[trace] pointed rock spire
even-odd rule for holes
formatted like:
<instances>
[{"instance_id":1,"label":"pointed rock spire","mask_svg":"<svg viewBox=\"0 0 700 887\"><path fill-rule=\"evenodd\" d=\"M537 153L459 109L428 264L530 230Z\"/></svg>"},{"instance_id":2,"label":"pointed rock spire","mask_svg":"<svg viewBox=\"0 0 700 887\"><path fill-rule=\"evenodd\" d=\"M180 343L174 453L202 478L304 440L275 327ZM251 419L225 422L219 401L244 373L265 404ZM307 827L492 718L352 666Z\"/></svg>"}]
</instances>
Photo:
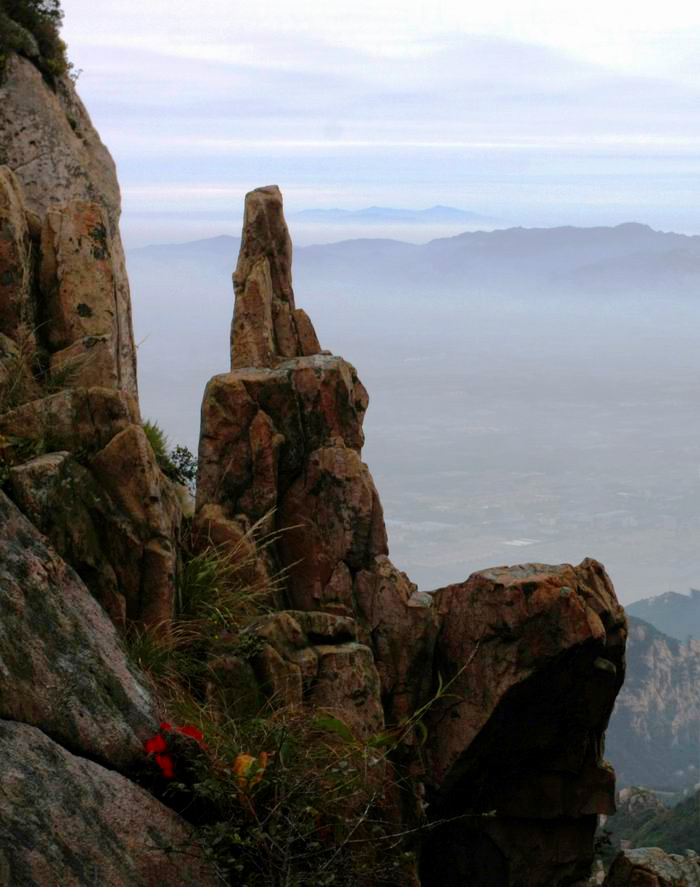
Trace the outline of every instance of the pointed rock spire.
<instances>
[{"instance_id":1,"label":"pointed rock spire","mask_svg":"<svg viewBox=\"0 0 700 887\"><path fill-rule=\"evenodd\" d=\"M255 189L246 195L242 239L238 265L233 276L235 304L231 336L231 369L246 367L274 367L281 359L317 354L321 349L310 319L304 311L295 308L291 277L292 245L284 217L282 196L278 187L274 185Z\"/></svg>"}]
</instances>

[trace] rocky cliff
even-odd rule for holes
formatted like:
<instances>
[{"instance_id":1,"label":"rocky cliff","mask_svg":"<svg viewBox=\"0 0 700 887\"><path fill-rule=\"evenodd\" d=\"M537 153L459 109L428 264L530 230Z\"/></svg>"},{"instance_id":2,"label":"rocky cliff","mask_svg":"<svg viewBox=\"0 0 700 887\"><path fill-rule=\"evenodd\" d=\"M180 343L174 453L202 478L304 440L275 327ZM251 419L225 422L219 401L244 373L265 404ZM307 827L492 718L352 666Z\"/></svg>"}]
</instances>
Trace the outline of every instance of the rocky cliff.
<instances>
[{"instance_id":1,"label":"rocky cliff","mask_svg":"<svg viewBox=\"0 0 700 887\"><path fill-rule=\"evenodd\" d=\"M131 779L144 763L144 741L158 730L159 706L144 675L130 661L116 626L157 624L172 617L180 508L174 488L160 471L140 421L128 283L118 227L120 202L114 167L68 77L56 78L51 88L28 59L10 55L0 87L0 541L0 740L4 762L0 808L0 882L7 885L215 883L194 842L191 827Z\"/></svg>"},{"instance_id":2,"label":"rocky cliff","mask_svg":"<svg viewBox=\"0 0 700 887\"><path fill-rule=\"evenodd\" d=\"M52 91L30 61L13 55L9 60L0 92L1 165L0 170L0 262L0 456L9 494L66 558L116 621L139 619L152 623L172 616L179 505L175 494L158 468L142 428L137 397L136 364L128 283L118 227L120 200L114 167L68 77L60 78Z\"/></svg>"},{"instance_id":3,"label":"rocky cliff","mask_svg":"<svg viewBox=\"0 0 700 887\"><path fill-rule=\"evenodd\" d=\"M700 641L689 639L685 644L664 634L648 623L629 615L629 633L627 652L627 679L617 699L606 740L606 752L615 764L619 782L623 786L637 785L673 794L693 789L700 781L700 761L697 756L700 736Z\"/></svg>"},{"instance_id":4,"label":"rocky cliff","mask_svg":"<svg viewBox=\"0 0 700 887\"><path fill-rule=\"evenodd\" d=\"M532 564L488 569L432 594L421 593L389 560L381 502L361 453L368 396L351 364L321 349L309 317L295 303L291 274L292 250L276 186L249 193L235 281L230 370L209 382L203 400L196 515L185 534L176 492L161 471L140 422L127 282L118 231L119 197L113 166L67 78L48 87L28 59L11 57L1 89L0 246L0 739L6 764L0 806L0 873L11 884L345 884L418 884L553 887L587 882L597 815L614 809L614 774L603 758L603 735L624 676L626 621L603 566L590 559L577 566ZM193 838L193 825L207 848L208 863ZM123 642L135 628L141 652Z\"/></svg>"}]
</instances>

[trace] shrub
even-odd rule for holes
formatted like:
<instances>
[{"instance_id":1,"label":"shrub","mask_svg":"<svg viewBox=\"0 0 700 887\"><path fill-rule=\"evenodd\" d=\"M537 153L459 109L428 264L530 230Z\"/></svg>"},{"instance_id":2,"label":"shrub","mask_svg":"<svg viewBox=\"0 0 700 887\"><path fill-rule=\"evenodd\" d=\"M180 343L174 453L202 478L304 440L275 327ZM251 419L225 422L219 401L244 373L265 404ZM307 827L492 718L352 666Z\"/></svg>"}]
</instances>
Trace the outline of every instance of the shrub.
<instances>
[{"instance_id":1,"label":"shrub","mask_svg":"<svg viewBox=\"0 0 700 887\"><path fill-rule=\"evenodd\" d=\"M197 470L197 460L188 448L179 445L170 451L167 436L157 422L148 420L142 424L144 431L160 468L166 476L175 482L187 486L190 492L194 493Z\"/></svg>"},{"instance_id":2,"label":"shrub","mask_svg":"<svg viewBox=\"0 0 700 887\"><path fill-rule=\"evenodd\" d=\"M53 83L54 78L68 72L70 67L66 57L66 47L59 34L63 16L59 0L0 0L0 73L10 53L17 52L30 58L38 67L48 82Z\"/></svg>"}]
</instances>

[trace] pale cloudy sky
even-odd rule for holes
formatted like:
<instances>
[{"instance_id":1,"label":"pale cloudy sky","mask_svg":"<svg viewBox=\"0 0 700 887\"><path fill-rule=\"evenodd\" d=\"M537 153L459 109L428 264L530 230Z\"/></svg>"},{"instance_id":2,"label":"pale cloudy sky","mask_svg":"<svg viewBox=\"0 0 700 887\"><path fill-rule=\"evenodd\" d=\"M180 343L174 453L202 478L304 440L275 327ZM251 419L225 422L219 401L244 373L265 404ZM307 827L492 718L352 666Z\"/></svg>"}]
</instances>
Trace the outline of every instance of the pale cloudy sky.
<instances>
[{"instance_id":1,"label":"pale cloudy sky","mask_svg":"<svg viewBox=\"0 0 700 887\"><path fill-rule=\"evenodd\" d=\"M78 89L118 164L124 199L124 225L127 244L233 232L245 190L274 181L283 188L288 210L337 206L356 208L374 204L419 208L441 203L473 210L517 224L594 224L638 220L666 229L700 232L700 4L676 1L589 0L574 7L559 0L454 2L403 0L265 0L256 4L206 0L194 4L167 0L65 0L64 38L80 75Z\"/></svg>"}]
</instances>

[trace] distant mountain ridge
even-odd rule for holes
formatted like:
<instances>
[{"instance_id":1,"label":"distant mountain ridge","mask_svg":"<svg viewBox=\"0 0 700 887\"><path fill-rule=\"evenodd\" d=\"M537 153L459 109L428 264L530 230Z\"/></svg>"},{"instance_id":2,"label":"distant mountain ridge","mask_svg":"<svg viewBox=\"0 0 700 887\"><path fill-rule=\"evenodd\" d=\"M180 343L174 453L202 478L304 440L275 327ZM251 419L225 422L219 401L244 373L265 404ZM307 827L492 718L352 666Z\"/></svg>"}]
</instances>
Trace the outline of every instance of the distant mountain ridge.
<instances>
[{"instance_id":1,"label":"distant mountain ridge","mask_svg":"<svg viewBox=\"0 0 700 887\"><path fill-rule=\"evenodd\" d=\"M587 295L593 298L653 295L657 300L665 294L695 298L700 290L700 237L657 231L640 223L627 223L612 227L512 228L464 233L419 244L381 238L364 238L295 248L295 283L301 290L357 293L359 288L380 284L392 293L434 293L437 288L446 294L537 296ZM154 261L159 256L181 264L202 257L229 274L240 244L239 238L225 236L179 244L150 246L130 251L130 259Z\"/></svg>"},{"instance_id":2,"label":"distant mountain ridge","mask_svg":"<svg viewBox=\"0 0 700 887\"><path fill-rule=\"evenodd\" d=\"M437 205L421 210L374 206L356 210L350 210L337 208L321 209L309 209L290 214L290 220L336 224L341 223L384 224L392 223L409 224L456 224L495 223L493 219L472 211L467 211L444 205Z\"/></svg>"},{"instance_id":3,"label":"distant mountain ridge","mask_svg":"<svg viewBox=\"0 0 700 887\"><path fill-rule=\"evenodd\" d=\"M680 640L685 640L689 635L700 640L700 589L691 589L689 595L676 593L672 591L653 597L638 601L626 606L627 613L652 624L664 633Z\"/></svg>"},{"instance_id":4,"label":"distant mountain ridge","mask_svg":"<svg viewBox=\"0 0 700 887\"><path fill-rule=\"evenodd\" d=\"M659 631L652 625L631 614L628 606L629 635L627 645L627 672L625 682L617 699L606 735L606 755L615 768L619 786L640 786L662 792L677 793L700 787L700 639L684 643Z\"/></svg>"}]
</instances>

